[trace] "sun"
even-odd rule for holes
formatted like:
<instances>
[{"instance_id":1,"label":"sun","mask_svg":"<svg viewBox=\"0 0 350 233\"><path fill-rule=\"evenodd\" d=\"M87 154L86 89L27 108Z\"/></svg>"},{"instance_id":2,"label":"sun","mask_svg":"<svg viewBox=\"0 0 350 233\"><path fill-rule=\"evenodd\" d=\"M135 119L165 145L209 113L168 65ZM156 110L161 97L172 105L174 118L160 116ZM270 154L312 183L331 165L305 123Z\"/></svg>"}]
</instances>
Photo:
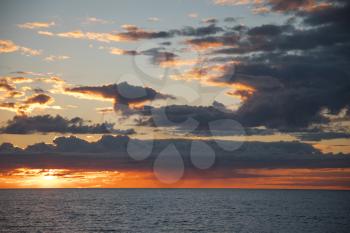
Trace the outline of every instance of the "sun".
<instances>
[{"instance_id":1,"label":"sun","mask_svg":"<svg viewBox=\"0 0 350 233\"><path fill-rule=\"evenodd\" d=\"M56 179L56 177L54 176L48 175L44 175L43 178L45 181L51 181Z\"/></svg>"}]
</instances>

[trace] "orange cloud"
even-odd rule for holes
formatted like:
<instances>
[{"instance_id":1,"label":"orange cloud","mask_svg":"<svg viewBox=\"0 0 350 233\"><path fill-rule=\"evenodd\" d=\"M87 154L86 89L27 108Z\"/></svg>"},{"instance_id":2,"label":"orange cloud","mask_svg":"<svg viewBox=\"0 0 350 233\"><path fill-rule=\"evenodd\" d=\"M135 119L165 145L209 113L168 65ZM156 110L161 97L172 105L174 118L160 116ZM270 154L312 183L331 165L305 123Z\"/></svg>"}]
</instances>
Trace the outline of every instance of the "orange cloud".
<instances>
[{"instance_id":1,"label":"orange cloud","mask_svg":"<svg viewBox=\"0 0 350 233\"><path fill-rule=\"evenodd\" d=\"M51 21L53 22L28 22L23 24L19 24L18 26L19 28L30 29L45 28L49 28L55 25L55 22Z\"/></svg>"},{"instance_id":2,"label":"orange cloud","mask_svg":"<svg viewBox=\"0 0 350 233\"><path fill-rule=\"evenodd\" d=\"M331 7L333 3L322 2L318 2L314 0L297 1L293 0L213 0L214 5L229 6L246 5L251 4L255 6L252 8L253 14L262 14L267 13L273 11L277 12L298 11L305 11L309 12L316 11Z\"/></svg>"},{"instance_id":3,"label":"orange cloud","mask_svg":"<svg viewBox=\"0 0 350 233\"><path fill-rule=\"evenodd\" d=\"M191 67L191 69L179 74L170 75L171 78L175 80L186 80L184 81L198 80L202 83L209 86L214 86L226 88L231 89L227 93L228 95L239 99L243 101L253 95L256 90L255 88L250 86L247 84L237 82L235 83L224 82L220 80L223 74L228 73L231 68L234 73L234 65L239 64L239 61L232 61L222 64L208 65Z\"/></svg>"},{"instance_id":4,"label":"orange cloud","mask_svg":"<svg viewBox=\"0 0 350 233\"><path fill-rule=\"evenodd\" d=\"M37 56L41 54L41 51L39 50L32 49L30 48L17 45L13 42L9 40L0 40L0 53L9 53L19 51L23 54L25 55L32 56Z\"/></svg>"},{"instance_id":5,"label":"orange cloud","mask_svg":"<svg viewBox=\"0 0 350 233\"><path fill-rule=\"evenodd\" d=\"M111 47L110 50L110 54L119 55L138 55L139 53L137 51L133 50L126 50L114 47Z\"/></svg>"},{"instance_id":6,"label":"orange cloud","mask_svg":"<svg viewBox=\"0 0 350 233\"><path fill-rule=\"evenodd\" d=\"M65 32L54 34L51 32L44 32L38 33L44 35L50 35L48 36L54 35L60 37L67 38L80 39L93 40L107 43L111 42L115 42L136 41L142 39L162 38L166 38L174 35L174 32L158 31L152 31L144 30L139 28L135 25L126 24L121 27L126 31L122 32L113 32L109 33L93 32L84 32L80 30Z\"/></svg>"},{"instance_id":7,"label":"orange cloud","mask_svg":"<svg viewBox=\"0 0 350 233\"><path fill-rule=\"evenodd\" d=\"M51 83L57 89L63 85L64 81L59 78L54 76L47 78L41 77L31 78L19 76L17 77L4 77L0 79L0 92L2 92L0 98L0 109L15 112L19 115L26 115L30 113L36 109L61 109L61 106L54 106L50 105L55 101L52 97L48 95L43 93L43 90L36 88L32 88L29 86L23 86L17 87L16 84L30 83L35 81L38 82ZM30 96L26 96L27 90L35 94ZM14 98L17 98L25 96L25 97L21 99L14 100Z\"/></svg>"},{"instance_id":8,"label":"orange cloud","mask_svg":"<svg viewBox=\"0 0 350 233\"><path fill-rule=\"evenodd\" d=\"M9 98L16 98L20 97L24 95L24 92L16 90L16 86L14 86L18 83L27 83L32 82L32 80L24 77L2 77L4 78L0 78L0 92L3 92L0 98L0 100L3 100ZM2 107L6 108L10 107L6 104Z\"/></svg>"},{"instance_id":9,"label":"orange cloud","mask_svg":"<svg viewBox=\"0 0 350 233\"><path fill-rule=\"evenodd\" d=\"M219 47L224 46L224 43L222 42L217 41L215 42L203 41L199 41L195 43L194 44L192 40L187 40L186 43L190 45L197 50L206 50Z\"/></svg>"},{"instance_id":10,"label":"orange cloud","mask_svg":"<svg viewBox=\"0 0 350 233\"><path fill-rule=\"evenodd\" d=\"M0 53L7 53L14 52L18 50L18 46L11 41L9 40L0 40Z\"/></svg>"},{"instance_id":11,"label":"orange cloud","mask_svg":"<svg viewBox=\"0 0 350 233\"><path fill-rule=\"evenodd\" d=\"M54 33L47 31L38 31L38 34L43 35L49 36L53 36L54 34Z\"/></svg>"},{"instance_id":12,"label":"orange cloud","mask_svg":"<svg viewBox=\"0 0 350 233\"><path fill-rule=\"evenodd\" d=\"M199 62L198 59L174 59L172 60L165 60L160 62L159 64L161 67L168 68L174 67L189 66L197 64Z\"/></svg>"}]
</instances>

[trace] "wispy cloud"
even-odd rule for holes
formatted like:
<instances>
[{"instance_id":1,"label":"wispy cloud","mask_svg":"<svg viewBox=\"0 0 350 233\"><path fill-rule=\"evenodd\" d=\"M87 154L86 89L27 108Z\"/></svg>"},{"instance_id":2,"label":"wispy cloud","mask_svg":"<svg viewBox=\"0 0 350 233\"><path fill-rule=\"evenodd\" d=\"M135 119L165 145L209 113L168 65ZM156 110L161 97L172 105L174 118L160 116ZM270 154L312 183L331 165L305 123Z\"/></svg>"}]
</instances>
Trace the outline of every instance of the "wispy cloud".
<instances>
[{"instance_id":1,"label":"wispy cloud","mask_svg":"<svg viewBox=\"0 0 350 233\"><path fill-rule=\"evenodd\" d=\"M70 57L65 55L51 55L49 56L44 58L45 61L50 62L62 60L70 59Z\"/></svg>"},{"instance_id":2,"label":"wispy cloud","mask_svg":"<svg viewBox=\"0 0 350 233\"><path fill-rule=\"evenodd\" d=\"M262 14L267 13L272 11L281 13L286 12L297 12L295 11L312 12L332 7L332 3L320 1L312 0L307 0L303 1L297 0L213 0L214 5L229 6L246 5L250 4L255 6L252 8L253 14Z\"/></svg>"},{"instance_id":3,"label":"wispy cloud","mask_svg":"<svg viewBox=\"0 0 350 233\"><path fill-rule=\"evenodd\" d=\"M45 28L49 28L55 25L55 22L51 21L53 22L29 22L22 24L20 24L16 25L20 28L27 29L32 29Z\"/></svg>"},{"instance_id":4,"label":"wispy cloud","mask_svg":"<svg viewBox=\"0 0 350 233\"><path fill-rule=\"evenodd\" d=\"M215 18L211 17L209 18L203 19L202 22L208 24L215 24L219 21Z\"/></svg>"},{"instance_id":5,"label":"wispy cloud","mask_svg":"<svg viewBox=\"0 0 350 233\"><path fill-rule=\"evenodd\" d=\"M47 31L38 31L38 34L43 35L49 36L53 36L54 34L54 33Z\"/></svg>"},{"instance_id":6,"label":"wispy cloud","mask_svg":"<svg viewBox=\"0 0 350 233\"><path fill-rule=\"evenodd\" d=\"M55 34L51 32L42 31L37 33L42 35L51 36L56 36L64 38L79 39L91 40L108 43L113 42L130 42L137 41L145 39L162 39L171 38L177 36L195 36L197 37L207 35L212 35L223 31L223 28L217 26L214 24L218 21L215 19L209 19L207 22L209 25L198 27L194 27L188 26L181 29L174 29L162 31L150 30L139 28L138 26L131 24L125 24L121 26L124 31L122 32L115 31L111 32L93 32L78 30L57 33Z\"/></svg>"},{"instance_id":7,"label":"wispy cloud","mask_svg":"<svg viewBox=\"0 0 350 233\"><path fill-rule=\"evenodd\" d=\"M148 21L152 22L156 22L160 21L160 19L156 17L150 17L149 16Z\"/></svg>"},{"instance_id":8,"label":"wispy cloud","mask_svg":"<svg viewBox=\"0 0 350 233\"><path fill-rule=\"evenodd\" d=\"M37 50L26 47L20 47L19 49L22 54L29 56L37 56L41 54L42 52L41 50Z\"/></svg>"},{"instance_id":9,"label":"wispy cloud","mask_svg":"<svg viewBox=\"0 0 350 233\"><path fill-rule=\"evenodd\" d=\"M14 52L18 50L18 46L16 44L9 40L0 40L0 53L7 53Z\"/></svg>"},{"instance_id":10,"label":"wispy cloud","mask_svg":"<svg viewBox=\"0 0 350 233\"><path fill-rule=\"evenodd\" d=\"M114 47L111 47L110 50L110 54L119 55L138 55L139 53L137 51L133 50L126 50Z\"/></svg>"},{"instance_id":11,"label":"wispy cloud","mask_svg":"<svg viewBox=\"0 0 350 233\"><path fill-rule=\"evenodd\" d=\"M188 16L190 18L197 18L198 17L198 13L192 12L194 13L189 13Z\"/></svg>"},{"instance_id":12,"label":"wispy cloud","mask_svg":"<svg viewBox=\"0 0 350 233\"><path fill-rule=\"evenodd\" d=\"M18 51L25 55L30 56L37 56L41 54L41 50L37 50L22 46L16 45L13 41L7 40L0 40L0 53L9 53Z\"/></svg>"},{"instance_id":13,"label":"wispy cloud","mask_svg":"<svg viewBox=\"0 0 350 233\"><path fill-rule=\"evenodd\" d=\"M88 17L82 22L85 24L110 24L115 22L113 21L111 21L107 20L94 17Z\"/></svg>"},{"instance_id":14,"label":"wispy cloud","mask_svg":"<svg viewBox=\"0 0 350 233\"><path fill-rule=\"evenodd\" d=\"M213 0L213 3L216 5L220 5L225 6L230 5L234 6L235 5L244 5L249 4L260 3L263 1L261 0Z\"/></svg>"}]
</instances>

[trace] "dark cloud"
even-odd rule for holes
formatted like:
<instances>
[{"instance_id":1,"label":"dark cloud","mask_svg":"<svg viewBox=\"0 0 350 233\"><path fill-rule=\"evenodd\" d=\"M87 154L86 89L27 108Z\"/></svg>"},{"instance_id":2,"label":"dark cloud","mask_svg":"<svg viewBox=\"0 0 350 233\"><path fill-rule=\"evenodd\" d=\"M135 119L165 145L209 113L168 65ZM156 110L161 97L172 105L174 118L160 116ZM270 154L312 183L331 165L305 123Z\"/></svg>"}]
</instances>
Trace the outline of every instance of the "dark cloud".
<instances>
[{"instance_id":1,"label":"dark cloud","mask_svg":"<svg viewBox=\"0 0 350 233\"><path fill-rule=\"evenodd\" d=\"M334 4L330 6L316 11L311 12L305 12L298 14L303 17L304 17L304 21L303 21L305 24L314 26L331 24L336 25L341 25L345 27L346 27L349 21L350 6L347 0L337 0L335 1L329 1Z\"/></svg>"},{"instance_id":2,"label":"dark cloud","mask_svg":"<svg viewBox=\"0 0 350 233\"><path fill-rule=\"evenodd\" d=\"M152 57L151 58L151 63L154 64L158 65L162 63L162 62L171 61L178 57L175 53L170 52L163 50L165 49L161 47L159 48L154 48L143 51L140 54L148 56Z\"/></svg>"},{"instance_id":3,"label":"dark cloud","mask_svg":"<svg viewBox=\"0 0 350 233\"><path fill-rule=\"evenodd\" d=\"M175 146L180 153L186 169L186 173L199 172L192 164L190 156L191 140L168 140L140 141L136 139L131 139L125 136L104 136L99 140L91 143L74 137L60 137L54 140L54 144L50 145L41 143L29 146L25 150L16 149L10 144L4 144L0 146L0 170L8 170L22 167L31 168L92 169L115 170L122 171L126 170L145 171L153 171L153 163L159 153L171 144ZM215 151L216 157L214 166L201 174L205 174L212 178L217 176L228 177L234 177L236 169L249 168L266 168L270 169L281 168L349 168L350 162L348 156L336 155L326 155L313 148L311 145L295 142L274 142L270 143L260 142L247 142L237 150L229 152L220 148L218 142L212 141L200 141L207 144ZM153 147L152 153L147 159L140 161L133 160L127 153L127 146L130 141L141 143L151 143ZM169 155L169 160L174 159Z\"/></svg>"},{"instance_id":4,"label":"dark cloud","mask_svg":"<svg viewBox=\"0 0 350 233\"><path fill-rule=\"evenodd\" d=\"M128 25L128 27L124 28L128 31L127 32L119 33L116 35L124 40L132 40L149 39L153 39L170 38L176 36L203 36L215 34L223 31L224 30L220 27L216 26L215 23L210 23L209 25L200 27L194 27L188 26L184 27L181 29L174 29L166 31L155 31L157 32L146 31L137 27L132 25Z\"/></svg>"},{"instance_id":5,"label":"dark cloud","mask_svg":"<svg viewBox=\"0 0 350 233\"><path fill-rule=\"evenodd\" d=\"M190 128L194 127L193 130L201 131L202 130L207 131L209 128L209 122L226 119L230 119L234 118L234 113L226 109L221 109L217 106L200 106L178 105L170 105L157 108L149 106L144 108L143 115L148 117L144 121L138 122L140 125L144 125L162 127L171 127Z\"/></svg>"},{"instance_id":6,"label":"dark cloud","mask_svg":"<svg viewBox=\"0 0 350 233\"><path fill-rule=\"evenodd\" d=\"M247 34L251 36L275 36L279 35L283 32L285 32L293 28L289 25L284 25L280 26L271 24L265 24L265 25L254 27L248 30Z\"/></svg>"},{"instance_id":7,"label":"dark cloud","mask_svg":"<svg viewBox=\"0 0 350 233\"><path fill-rule=\"evenodd\" d=\"M283 12L287 12L306 11L311 10L317 6L318 2L317 0L267 0L265 4L265 5L270 7L272 11Z\"/></svg>"},{"instance_id":8,"label":"dark cloud","mask_svg":"<svg viewBox=\"0 0 350 233\"><path fill-rule=\"evenodd\" d=\"M3 78L1 79L0 80L0 92L1 90L6 91L11 91L15 90L15 87L13 85L9 84L7 80Z\"/></svg>"},{"instance_id":9,"label":"dark cloud","mask_svg":"<svg viewBox=\"0 0 350 233\"><path fill-rule=\"evenodd\" d=\"M233 75L223 76L222 81L229 83L242 83L256 88L254 94L249 97L235 113L237 120L247 127L265 126L271 128L277 128L281 130L306 128L313 123L324 123L329 120L321 114L323 109L329 109L333 114L337 114L343 109L349 107L350 99L350 86L348 74L334 68L325 66L322 67L318 64L314 65L294 64L292 62L281 65L277 68L267 65L245 65L236 67L236 73Z\"/></svg>"},{"instance_id":10,"label":"dark cloud","mask_svg":"<svg viewBox=\"0 0 350 233\"><path fill-rule=\"evenodd\" d=\"M64 32L55 34L55 35L59 37L67 38L82 39L94 40L104 42L110 42L131 41L135 41L147 39L161 39L172 38L176 36L202 36L215 34L224 30L214 24L210 24L202 27L194 27L188 26L181 29L173 29L165 31L157 31L145 30L140 28L135 25L123 25L124 32L114 33L87 32L79 31L81 30ZM53 33L48 32L53 35Z\"/></svg>"},{"instance_id":11,"label":"dark cloud","mask_svg":"<svg viewBox=\"0 0 350 233\"><path fill-rule=\"evenodd\" d=\"M193 46L204 49L209 48L216 47L227 46L231 45L232 46L236 44L239 40L239 35L235 33L231 32L222 35L214 36L210 36L197 38L186 40L186 43Z\"/></svg>"},{"instance_id":12,"label":"dark cloud","mask_svg":"<svg viewBox=\"0 0 350 233\"><path fill-rule=\"evenodd\" d=\"M17 147L10 143L2 143L0 146L0 153L18 153L23 151L22 149Z\"/></svg>"},{"instance_id":13,"label":"dark cloud","mask_svg":"<svg viewBox=\"0 0 350 233\"><path fill-rule=\"evenodd\" d=\"M339 132L315 132L311 133L304 133L297 135L298 138L304 141L319 141L324 140L335 139L350 138L350 134L349 133Z\"/></svg>"},{"instance_id":14,"label":"dark cloud","mask_svg":"<svg viewBox=\"0 0 350 233\"><path fill-rule=\"evenodd\" d=\"M93 134L111 133L114 131L113 124L104 123L102 124L88 124L81 118L77 117L70 119L64 118L58 115L54 117L49 115L40 115L36 116L16 116L12 119L8 121L4 127L0 129L0 133L17 134L27 134L37 132L47 133L51 132L66 133L77 133L86 134L84 133Z\"/></svg>"},{"instance_id":15,"label":"dark cloud","mask_svg":"<svg viewBox=\"0 0 350 233\"><path fill-rule=\"evenodd\" d=\"M210 24L214 24L218 23L218 20L215 18L209 18L202 20L203 23Z\"/></svg>"},{"instance_id":16,"label":"dark cloud","mask_svg":"<svg viewBox=\"0 0 350 233\"><path fill-rule=\"evenodd\" d=\"M336 1L332 4L321 8L313 8L318 5L313 1L269 1L274 10L283 11L291 11L294 16L300 18L303 28L291 24L273 25L273 24L258 26L239 31L238 40L233 46L216 50L212 54L232 55L234 59L241 62L234 67L234 73L229 69L218 78L212 81L230 84L234 83L247 85L255 89L254 94L244 93L235 93L245 97L246 99L235 113L236 119L247 127L265 126L269 128L276 128L282 130L304 130L314 123L326 123L331 120L321 113L326 109L332 114L338 114L342 109L349 109L350 97L350 34L347 27L350 5L347 1ZM306 10L307 6L312 8Z\"/></svg>"},{"instance_id":17,"label":"dark cloud","mask_svg":"<svg viewBox=\"0 0 350 233\"><path fill-rule=\"evenodd\" d=\"M50 104L54 102L54 99L50 96L46 94L35 94L31 96L24 98L26 99L16 101L10 98L13 98L18 97L24 95L24 93L19 91L10 91L3 96L7 97L0 103L0 108L3 109L15 112L19 115L25 116L35 108L39 107L44 108L48 108Z\"/></svg>"},{"instance_id":18,"label":"dark cloud","mask_svg":"<svg viewBox=\"0 0 350 233\"><path fill-rule=\"evenodd\" d=\"M226 17L224 20L224 22L232 23L237 21L238 19L239 18L231 17Z\"/></svg>"},{"instance_id":19,"label":"dark cloud","mask_svg":"<svg viewBox=\"0 0 350 233\"><path fill-rule=\"evenodd\" d=\"M137 27L138 26L132 25L125 25L123 28L127 31L125 32L115 34L123 40L129 40L134 41L132 40L148 39L167 38L173 37L175 33L172 31L155 31L157 32L150 31L146 31Z\"/></svg>"},{"instance_id":20,"label":"dark cloud","mask_svg":"<svg viewBox=\"0 0 350 233\"><path fill-rule=\"evenodd\" d=\"M45 104L51 101L53 101L52 97L49 96L45 94L39 94L32 96L28 98L23 102L26 104L34 104L36 103L41 104Z\"/></svg>"},{"instance_id":21,"label":"dark cloud","mask_svg":"<svg viewBox=\"0 0 350 233\"><path fill-rule=\"evenodd\" d=\"M172 43L169 41L164 41L166 42L161 42L160 45L166 46L170 46Z\"/></svg>"},{"instance_id":22,"label":"dark cloud","mask_svg":"<svg viewBox=\"0 0 350 233\"><path fill-rule=\"evenodd\" d=\"M116 110L127 110L133 104L138 104L157 99L161 99L172 98L171 96L159 93L153 89L148 87L144 87L134 86L124 82L123 83L115 84L100 86L82 86L70 88L66 88L64 92L74 94L79 94L87 97L88 98L99 98L112 100L114 102L114 106Z\"/></svg>"},{"instance_id":23,"label":"dark cloud","mask_svg":"<svg viewBox=\"0 0 350 233\"><path fill-rule=\"evenodd\" d=\"M215 22L207 22L210 23L208 26L198 27L197 28L188 26L183 28L184 29L176 30L175 30L178 35L183 36L200 36L198 37L210 35L225 31L220 27L216 26L215 23L216 21L215 19L211 19L211 21L215 21Z\"/></svg>"}]
</instances>

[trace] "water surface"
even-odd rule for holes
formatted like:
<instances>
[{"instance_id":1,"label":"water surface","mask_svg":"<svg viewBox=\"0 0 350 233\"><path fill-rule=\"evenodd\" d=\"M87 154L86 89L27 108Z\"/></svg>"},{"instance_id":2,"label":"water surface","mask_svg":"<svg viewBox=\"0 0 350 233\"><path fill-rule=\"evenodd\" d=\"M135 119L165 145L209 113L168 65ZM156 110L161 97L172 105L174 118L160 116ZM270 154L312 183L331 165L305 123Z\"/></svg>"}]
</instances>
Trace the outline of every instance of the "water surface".
<instances>
[{"instance_id":1,"label":"water surface","mask_svg":"<svg viewBox=\"0 0 350 233\"><path fill-rule=\"evenodd\" d=\"M35 189L31 190L0 190L0 232L260 232L285 232L289 233L304 232L326 233L331 232L341 233L349 232L350 226L350 192L344 191L267 190L208 189L207 189Z\"/></svg>"}]
</instances>

